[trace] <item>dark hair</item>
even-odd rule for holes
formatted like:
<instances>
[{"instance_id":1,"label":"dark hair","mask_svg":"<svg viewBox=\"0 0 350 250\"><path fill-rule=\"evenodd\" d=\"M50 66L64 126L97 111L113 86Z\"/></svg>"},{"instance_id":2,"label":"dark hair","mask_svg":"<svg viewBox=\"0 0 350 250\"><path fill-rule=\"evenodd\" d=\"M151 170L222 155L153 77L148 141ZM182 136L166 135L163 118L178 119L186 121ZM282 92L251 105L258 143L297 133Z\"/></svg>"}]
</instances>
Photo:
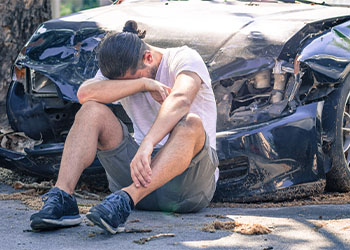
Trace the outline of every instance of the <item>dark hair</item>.
<instances>
[{"instance_id":1,"label":"dark hair","mask_svg":"<svg viewBox=\"0 0 350 250\"><path fill-rule=\"evenodd\" d=\"M100 48L98 56L98 61L99 67L101 71L104 76L110 79L115 79L124 76L127 70L131 70L131 74L135 74L136 70L145 67L143 63L143 56L145 51L149 47L140 39L145 37L146 31L137 30L137 23L134 21L127 21L123 29L123 32L109 36L103 42Z\"/></svg>"}]
</instances>

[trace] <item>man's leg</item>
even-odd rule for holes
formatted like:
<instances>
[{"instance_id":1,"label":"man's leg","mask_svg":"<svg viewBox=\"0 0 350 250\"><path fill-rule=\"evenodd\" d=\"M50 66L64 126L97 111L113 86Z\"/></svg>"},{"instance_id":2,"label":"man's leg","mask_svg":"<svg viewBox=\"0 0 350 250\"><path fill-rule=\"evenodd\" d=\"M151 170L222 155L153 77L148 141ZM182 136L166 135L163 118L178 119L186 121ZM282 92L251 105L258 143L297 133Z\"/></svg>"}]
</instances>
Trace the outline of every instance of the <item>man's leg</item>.
<instances>
[{"instance_id":1,"label":"man's leg","mask_svg":"<svg viewBox=\"0 0 350 250\"><path fill-rule=\"evenodd\" d=\"M193 157L200 152L204 145L205 139L205 132L201 120L197 115L189 114L180 120L171 133L167 142L153 159L151 163L152 173L152 182L146 187L140 187L138 188L133 184L122 189L132 197L135 205L143 198L149 194L185 171L189 165Z\"/></svg>"},{"instance_id":2,"label":"man's leg","mask_svg":"<svg viewBox=\"0 0 350 250\"><path fill-rule=\"evenodd\" d=\"M79 179L84 169L86 169L93 161L95 159L97 148L101 150L109 150L118 146L122 140L122 129L120 123L111 110L106 105L90 101L83 105L76 115L74 123L66 139L56 186L68 193L72 194Z\"/></svg>"},{"instance_id":3,"label":"man's leg","mask_svg":"<svg viewBox=\"0 0 350 250\"><path fill-rule=\"evenodd\" d=\"M205 141L205 133L200 119L197 115L189 114L182 119L174 128L167 142L152 160L151 166L152 170L152 182L146 187L141 187L137 188L132 184L110 195L100 204L92 208L87 215L88 219L100 227L112 233L120 232L120 225L124 224L132 209L134 204L136 205L141 199L182 173L187 169L193 157L200 152L204 145Z\"/></svg>"},{"instance_id":4,"label":"man's leg","mask_svg":"<svg viewBox=\"0 0 350 250\"><path fill-rule=\"evenodd\" d=\"M76 116L74 123L70 131L66 141L62 158L58 179L56 183L56 187L50 190L45 196L47 197L43 207L39 212L32 215L30 219L31 221L31 227L35 230L42 230L75 225L80 224L81 220L75 198L71 195L74 191L76 185L84 169L88 167L93 162L98 148L102 150L108 150L117 147L122 140L122 131L121 124L110 109L105 105L94 102L88 102L81 107Z\"/></svg>"}]
</instances>

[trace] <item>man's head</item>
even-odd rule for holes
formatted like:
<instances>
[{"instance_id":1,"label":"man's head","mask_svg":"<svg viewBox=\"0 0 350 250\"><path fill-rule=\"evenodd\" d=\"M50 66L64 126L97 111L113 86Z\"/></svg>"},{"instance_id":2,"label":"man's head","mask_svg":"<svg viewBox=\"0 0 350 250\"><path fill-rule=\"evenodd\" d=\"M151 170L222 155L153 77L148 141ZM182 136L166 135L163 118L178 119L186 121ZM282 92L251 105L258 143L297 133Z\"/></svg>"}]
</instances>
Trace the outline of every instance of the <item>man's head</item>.
<instances>
[{"instance_id":1,"label":"man's head","mask_svg":"<svg viewBox=\"0 0 350 250\"><path fill-rule=\"evenodd\" d=\"M107 37L101 46L98 57L99 67L103 75L109 79L132 78L138 78L144 76L154 78L157 70L153 64L153 56L148 45L140 39L144 37L145 33L137 30L137 24L133 21L128 21L125 25L123 32Z\"/></svg>"}]
</instances>

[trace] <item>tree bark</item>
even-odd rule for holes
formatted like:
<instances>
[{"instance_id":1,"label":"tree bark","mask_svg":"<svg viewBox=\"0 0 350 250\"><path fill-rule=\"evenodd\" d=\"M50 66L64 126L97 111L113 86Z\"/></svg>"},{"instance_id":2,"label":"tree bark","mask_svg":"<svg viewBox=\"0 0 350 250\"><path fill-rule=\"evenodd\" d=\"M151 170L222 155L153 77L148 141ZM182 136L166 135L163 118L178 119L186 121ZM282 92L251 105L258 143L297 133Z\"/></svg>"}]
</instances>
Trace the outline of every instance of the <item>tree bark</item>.
<instances>
[{"instance_id":1,"label":"tree bark","mask_svg":"<svg viewBox=\"0 0 350 250\"><path fill-rule=\"evenodd\" d=\"M25 43L35 31L39 24L51 18L51 9L50 0L0 0L0 77L0 128L6 121L5 98L9 84L11 81L11 68L20 50L21 50Z\"/></svg>"}]
</instances>

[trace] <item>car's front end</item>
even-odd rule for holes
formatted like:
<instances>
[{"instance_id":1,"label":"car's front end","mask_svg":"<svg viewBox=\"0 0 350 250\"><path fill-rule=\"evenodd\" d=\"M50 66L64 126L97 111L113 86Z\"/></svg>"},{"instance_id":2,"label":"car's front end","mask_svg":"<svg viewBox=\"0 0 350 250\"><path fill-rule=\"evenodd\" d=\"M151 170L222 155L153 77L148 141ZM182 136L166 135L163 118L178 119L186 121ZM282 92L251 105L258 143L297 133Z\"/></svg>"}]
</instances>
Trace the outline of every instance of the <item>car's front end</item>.
<instances>
[{"instance_id":1,"label":"car's front end","mask_svg":"<svg viewBox=\"0 0 350 250\"><path fill-rule=\"evenodd\" d=\"M7 113L13 130L23 132L32 139L41 140L40 144L19 152L0 147L0 162L2 166L45 176L51 176L57 173L64 141L80 106L76 97L76 92L83 81L94 76L98 69L96 55L99 43L108 32L121 30L125 21L132 19L137 21L141 29L147 29L146 43L162 47L173 47L187 45L197 50L206 62L211 76L218 109L217 138L217 149L220 162L220 177L215 198L221 201L249 201L269 199L281 199L318 192L324 187L326 175L333 165L327 149L337 138L327 117L331 104L327 97L343 84L349 72L350 12L348 8L339 8L317 5L286 3L252 3L241 1L168 1L141 1L109 6L49 21L41 25L22 50L13 68L13 79L7 97ZM129 126L131 132L133 126L120 105L110 106ZM92 174L104 171L96 160L85 174Z\"/></svg>"}]
</instances>

